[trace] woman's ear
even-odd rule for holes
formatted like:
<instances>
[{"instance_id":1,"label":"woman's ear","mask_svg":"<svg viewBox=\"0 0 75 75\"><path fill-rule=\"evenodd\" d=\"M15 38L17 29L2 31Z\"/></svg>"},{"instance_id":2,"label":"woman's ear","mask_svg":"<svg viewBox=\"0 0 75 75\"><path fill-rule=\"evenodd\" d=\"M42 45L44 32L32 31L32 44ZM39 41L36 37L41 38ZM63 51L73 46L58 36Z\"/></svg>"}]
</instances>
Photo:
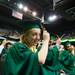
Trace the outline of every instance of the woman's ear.
<instances>
[{"instance_id":1,"label":"woman's ear","mask_svg":"<svg viewBox=\"0 0 75 75\"><path fill-rule=\"evenodd\" d=\"M26 39L26 37L23 33L23 35L21 35L20 40L23 44L24 43Z\"/></svg>"}]
</instances>

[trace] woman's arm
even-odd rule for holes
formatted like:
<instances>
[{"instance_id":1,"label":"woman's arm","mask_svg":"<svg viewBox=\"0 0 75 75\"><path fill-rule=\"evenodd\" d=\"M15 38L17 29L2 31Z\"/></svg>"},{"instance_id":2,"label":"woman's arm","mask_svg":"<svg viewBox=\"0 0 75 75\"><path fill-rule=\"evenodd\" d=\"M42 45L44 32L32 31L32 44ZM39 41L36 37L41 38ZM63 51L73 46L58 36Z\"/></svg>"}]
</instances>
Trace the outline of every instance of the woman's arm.
<instances>
[{"instance_id":1,"label":"woman's arm","mask_svg":"<svg viewBox=\"0 0 75 75\"><path fill-rule=\"evenodd\" d=\"M44 64L47 56L48 50L48 48L50 37L49 33L46 31L44 31L43 34L43 39L42 46L39 52L38 53L38 58L40 63L43 64Z\"/></svg>"}]
</instances>

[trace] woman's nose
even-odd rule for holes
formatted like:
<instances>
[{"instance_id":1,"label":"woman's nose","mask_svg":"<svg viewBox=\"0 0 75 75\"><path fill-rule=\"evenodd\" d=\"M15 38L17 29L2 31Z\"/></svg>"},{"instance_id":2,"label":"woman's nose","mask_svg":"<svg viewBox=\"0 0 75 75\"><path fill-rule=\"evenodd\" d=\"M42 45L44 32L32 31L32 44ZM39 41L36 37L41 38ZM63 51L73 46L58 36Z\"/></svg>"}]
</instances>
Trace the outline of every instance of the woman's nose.
<instances>
[{"instance_id":1,"label":"woman's nose","mask_svg":"<svg viewBox=\"0 0 75 75\"><path fill-rule=\"evenodd\" d=\"M36 38L39 40L40 38L39 34Z\"/></svg>"}]
</instances>

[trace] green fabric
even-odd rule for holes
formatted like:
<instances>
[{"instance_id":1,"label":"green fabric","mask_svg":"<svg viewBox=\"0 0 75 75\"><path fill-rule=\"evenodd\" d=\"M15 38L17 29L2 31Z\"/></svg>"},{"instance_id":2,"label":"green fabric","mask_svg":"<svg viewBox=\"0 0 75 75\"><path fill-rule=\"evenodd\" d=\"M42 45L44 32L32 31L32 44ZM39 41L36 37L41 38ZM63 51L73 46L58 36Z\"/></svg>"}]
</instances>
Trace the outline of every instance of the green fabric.
<instances>
[{"instance_id":1,"label":"green fabric","mask_svg":"<svg viewBox=\"0 0 75 75\"><path fill-rule=\"evenodd\" d=\"M36 20L34 21L24 21L22 25L23 27L23 32L27 32L26 31L31 29L34 28L40 28L41 27L41 23L40 20Z\"/></svg>"},{"instance_id":2,"label":"green fabric","mask_svg":"<svg viewBox=\"0 0 75 75\"><path fill-rule=\"evenodd\" d=\"M50 39L52 40L56 40L57 36L53 33L50 33Z\"/></svg>"},{"instance_id":3,"label":"green fabric","mask_svg":"<svg viewBox=\"0 0 75 75\"><path fill-rule=\"evenodd\" d=\"M64 46L71 46L71 42L67 41L64 43Z\"/></svg>"},{"instance_id":4,"label":"green fabric","mask_svg":"<svg viewBox=\"0 0 75 75\"><path fill-rule=\"evenodd\" d=\"M55 46L51 49L49 49L46 61L44 65L43 64L44 67L42 69L44 75L59 75L61 68L62 67L60 63L59 62L59 54L57 46Z\"/></svg>"},{"instance_id":5,"label":"green fabric","mask_svg":"<svg viewBox=\"0 0 75 75\"><path fill-rule=\"evenodd\" d=\"M10 48L10 52L8 53L4 63L4 68L3 72L4 74L2 75L36 75L34 74L38 75L40 74L38 74L40 69L39 70L39 66L37 54L36 52L35 54L30 51L29 48L22 44L18 43L17 43Z\"/></svg>"},{"instance_id":6,"label":"green fabric","mask_svg":"<svg viewBox=\"0 0 75 75\"><path fill-rule=\"evenodd\" d=\"M16 29L18 33L22 34L28 30L34 28L41 28L41 21L39 20L26 20L28 21L22 20L23 21L19 22L18 26L20 27ZM17 40L18 42L18 39Z\"/></svg>"},{"instance_id":7,"label":"green fabric","mask_svg":"<svg viewBox=\"0 0 75 75\"><path fill-rule=\"evenodd\" d=\"M41 65L43 64L39 64L38 59L38 52L35 53L31 52L29 48L25 45L20 43L17 43L15 44L10 48L8 53L5 59L3 72L4 74L2 75L59 75L60 65L58 59L58 48L55 46L53 49L49 50L45 64Z\"/></svg>"},{"instance_id":8,"label":"green fabric","mask_svg":"<svg viewBox=\"0 0 75 75\"><path fill-rule=\"evenodd\" d=\"M74 63L75 65L75 56L70 53L69 51L65 50L61 53L60 57L60 61L63 66L62 68L67 74L71 75L75 75L75 68Z\"/></svg>"}]
</instances>

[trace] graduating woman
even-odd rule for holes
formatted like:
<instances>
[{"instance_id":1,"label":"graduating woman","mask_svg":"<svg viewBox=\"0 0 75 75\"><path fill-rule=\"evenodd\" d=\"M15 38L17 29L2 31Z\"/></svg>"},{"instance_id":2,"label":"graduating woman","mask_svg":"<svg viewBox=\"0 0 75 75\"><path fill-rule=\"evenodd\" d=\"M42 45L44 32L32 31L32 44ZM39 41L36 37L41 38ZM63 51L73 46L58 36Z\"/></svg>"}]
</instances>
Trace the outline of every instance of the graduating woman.
<instances>
[{"instance_id":1,"label":"graduating woman","mask_svg":"<svg viewBox=\"0 0 75 75\"><path fill-rule=\"evenodd\" d=\"M57 75L57 73L58 71L53 69L55 65L57 65L56 60L53 62L52 62L53 60L53 55L52 51L51 51L48 49L50 37L49 33L45 30L43 32L43 39L41 47L37 48L36 47L39 41L40 41L41 31L41 26L40 28L41 23L37 21L25 21L23 27L24 25L23 29L24 27L23 32L22 36L21 34L20 42L16 43L13 45L12 46L9 50L9 51L5 59L4 64L3 71L3 75ZM57 58L56 54L54 53L55 58ZM57 50L59 49L55 48L57 54ZM49 69L49 66L52 66L52 70L50 67ZM56 64L53 64L53 67L52 64L53 63L55 62ZM48 55L48 51L50 51L49 53Z\"/></svg>"},{"instance_id":2,"label":"graduating woman","mask_svg":"<svg viewBox=\"0 0 75 75\"><path fill-rule=\"evenodd\" d=\"M7 55L4 63L4 67L3 72L4 70L3 74L6 75L39 75L40 71L40 67L42 63L43 65L45 62L48 51L48 45L50 38L49 40L50 36L49 38L49 33L46 31L43 32L43 39L42 48L41 46L40 50L37 51L36 46L40 40L41 30L40 24L41 25L39 21L27 21L23 23L24 28L23 30L23 34L21 35L20 42L16 43L13 45L12 46L9 50L8 54Z\"/></svg>"}]
</instances>

